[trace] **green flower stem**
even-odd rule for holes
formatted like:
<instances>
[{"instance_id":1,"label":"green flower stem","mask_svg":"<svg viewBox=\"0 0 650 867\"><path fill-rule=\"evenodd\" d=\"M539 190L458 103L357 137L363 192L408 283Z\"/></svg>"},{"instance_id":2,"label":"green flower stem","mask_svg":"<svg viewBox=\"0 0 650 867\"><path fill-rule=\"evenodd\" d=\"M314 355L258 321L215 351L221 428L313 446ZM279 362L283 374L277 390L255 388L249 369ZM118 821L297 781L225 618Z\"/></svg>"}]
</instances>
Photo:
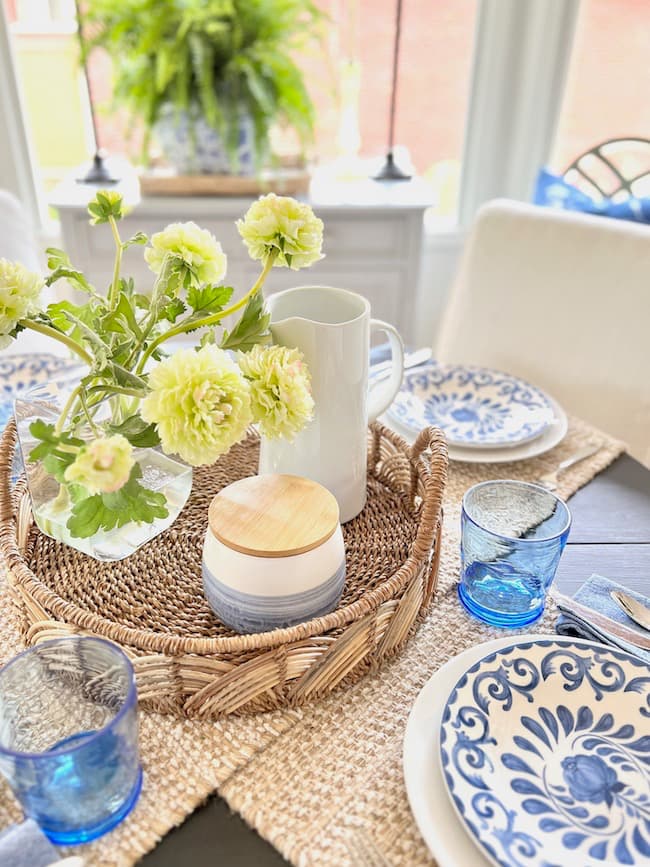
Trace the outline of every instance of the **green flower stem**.
<instances>
[{"instance_id":1,"label":"green flower stem","mask_svg":"<svg viewBox=\"0 0 650 867\"><path fill-rule=\"evenodd\" d=\"M116 308L119 296L119 289L120 275L123 247L117 226L117 222L113 216L109 216L108 219L116 246L116 251L113 274L113 278L109 293L109 307L112 311Z\"/></svg>"},{"instance_id":2,"label":"green flower stem","mask_svg":"<svg viewBox=\"0 0 650 867\"><path fill-rule=\"evenodd\" d=\"M98 427L95 423L90 412L86 399L83 388L79 391L79 399L83 409L85 415L89 425L96 436L99 435L100 431Z\"/></svg>"},{"instance_id":3,"label":"green flower stem","mask_svg":"<svg viewBox=\"0 0 650 867\"><path fill-rule=\"evenodd\" d=\"M135 389L131 389L127 387L106 384L94 385L87 390L87 394L90 395L102 391L109 396L114 394L121 395L127 395L141 398L144 396L142 392Z\"/></svg>"},{"instance_id":4,"label":"green flower stem","mask_svg":"<svg viewBox=\"0 0 650 867\"><path fill-rule=\"evenodd\" d=\"M147 316L141 325L141 336L132 350L124 365L129 371L131 365L137 357L158 319L158 315L157 304L159 296L159 290L161 286L166 286L168 280L174 264L174 258L171 254L166 253L160 270L152 288L150 310Z\"/></svg>"},{"instance_id":5,"label":"green flower stem","mask_svg":"<svg viewBox=\"0 0 650 867\"><path fill-rule=\"evenodd\" d=\"M28 328L50 337L64 344L81 358L84 362L90 366L93 364L93 359L77 342L67 335L43 323L34 321L29 319L20 319L19 324L24 327Z\"/></svg>"},{"instance_id":6,"label":"green flower stem","mask_svg":"<svg viewBox=\"0 0 650 867\"><path fill-rule=\"evenodd\" d=\"M157 337L149 346L143 355L136 370L136 374L141 374L148 359L157 348L161 344L172 337L177 336L190 330L196 330L200 328L215 325L228 316L236 312L246 305L250 298L254 296L262 287L277 257L277 251L273 251L267 257L261 273L251 289L236 303L218 313L213 314L203 319L182 323Z\"/></svg>"},{"instance_id":7,"label":"green flower stem","mask_svg":"<svg viewBox=\"0 0 650 867\"><path fill-rule=\"evenodd\" d=\"M82 388L81 383L72 391L67 400L56 423L55 428L56 434L60 434L66 419L73 405L80 393Z\"/></svg>"}]
</instances>

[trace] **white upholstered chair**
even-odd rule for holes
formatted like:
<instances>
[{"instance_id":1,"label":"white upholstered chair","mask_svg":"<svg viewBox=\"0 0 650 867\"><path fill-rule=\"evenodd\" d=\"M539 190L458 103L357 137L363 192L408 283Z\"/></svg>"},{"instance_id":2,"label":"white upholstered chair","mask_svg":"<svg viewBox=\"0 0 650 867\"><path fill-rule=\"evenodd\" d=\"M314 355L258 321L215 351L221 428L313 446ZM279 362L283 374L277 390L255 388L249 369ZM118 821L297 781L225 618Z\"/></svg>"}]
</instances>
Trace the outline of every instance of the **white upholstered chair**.
<instances>
[{"instance_id":1,"label":"white upholstered chair","mask_svg":"<svg viewBox=\"0 0 650 867\"><path fill-rule=\"evenodd\" d=\"M626 441L632 455L650 467L650 226L542 208L498 199L481 208L468 240L434 349L439 359L490 366L520 375L550 392L569 412L581 416L607 432Z\"/></svg>"},{"instance_id":2,"label":"white upholstered chair","mask_svg":"<svg viewBox=\"0 0 650 867\"><path fill-rule=\"evenodd\" d=\"M31 270L37 272L41 269L33 232L27 215L19 200L10 193L4 190L0 190L0 258L19 262Z\"/></svg>"}]
</instances>

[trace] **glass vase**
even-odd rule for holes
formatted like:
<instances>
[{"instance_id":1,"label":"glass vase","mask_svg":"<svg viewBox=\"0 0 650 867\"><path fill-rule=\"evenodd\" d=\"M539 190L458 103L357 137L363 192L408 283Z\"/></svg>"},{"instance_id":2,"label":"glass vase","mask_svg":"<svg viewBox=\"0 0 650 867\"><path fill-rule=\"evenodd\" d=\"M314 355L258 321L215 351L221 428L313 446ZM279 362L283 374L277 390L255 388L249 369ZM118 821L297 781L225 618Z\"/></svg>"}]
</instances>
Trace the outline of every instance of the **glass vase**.
<instances>
[{"instance_id":1,"label":"glass vase","mask_svg":"<svg viewBox=\"0 0 650 867\"><path fill-rule=\"evenodd\" d=\"M149 523L133 521L111 530L103 530L87 538L74 537L66 525L72 513L72 506L67 497L60 497L61 486L45 469L40 461L30 462L29 457L33 447L39 443L30 432L30 424L38 418L48 423L56 423L67 396L78 383L78 377L75 381L39 385L18 397L15 402L15 411L18 439L29 490L35 522L42 533L53 539L64 543L100 561L112 561L124 559L172 525L188 499L192 483L192 468L182 461L168 457L158 448L140 448L134 450L134 457L142 470L141 484L148 489L165 494L168 516ZM83 439L83 432L75 434Z\"/></svg>"}]
</instances>

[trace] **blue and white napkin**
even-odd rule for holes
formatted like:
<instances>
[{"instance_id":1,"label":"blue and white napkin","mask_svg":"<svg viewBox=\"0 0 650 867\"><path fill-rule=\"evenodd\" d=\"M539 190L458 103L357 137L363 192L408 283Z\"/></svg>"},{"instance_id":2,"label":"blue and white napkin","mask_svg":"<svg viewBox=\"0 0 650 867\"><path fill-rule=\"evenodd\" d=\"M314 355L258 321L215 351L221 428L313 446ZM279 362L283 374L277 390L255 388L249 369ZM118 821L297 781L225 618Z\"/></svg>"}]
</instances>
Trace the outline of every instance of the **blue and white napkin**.
<instances>
[{"instance_id":1,"label":"blue and white napkin","mask_svg":"<svg viewBox=\"0 0 650 867\"><path fill-rule=\"evenodd\" d=\"M45 836L33 820L29 819L21 823L13 825L0 832L0 864L15 867L48 867L59 859L58 852Z\"/></svg>"},{"instance_id":2,"label":"blue and white napkin","mask_svg":"<svg viewBox=\"0 0 650 867\"><path fill-rule=\"evenodd\" d=\"M621 590L648 607L649 601L647 597L632 591L605 577L594 574L574 594L573 599L581 605L603 615L646 641L650 638L650 633L639 626L626 615L610 596L611 590ZM563 599L556 601L560 615L556 623L556 630L558 634L598 641L617 647L640 658L650 665L650 652L635 645L617 633L615 624L610 631L589 621L587 615L578 614Z\"/></svg>"},{"instance_id":3,"label":"blue and white napkin","mask_svg":"<svg viewBox=\"0 0 650 867\"><path fill-rule=\"evenodd\" d=\"M83 859L76 857L61 859L57 850L42 832L36 822L30 818L21 823L12 825L0 832L0 866L5 867L82 867Z\"/></svg>"}]
</instances>

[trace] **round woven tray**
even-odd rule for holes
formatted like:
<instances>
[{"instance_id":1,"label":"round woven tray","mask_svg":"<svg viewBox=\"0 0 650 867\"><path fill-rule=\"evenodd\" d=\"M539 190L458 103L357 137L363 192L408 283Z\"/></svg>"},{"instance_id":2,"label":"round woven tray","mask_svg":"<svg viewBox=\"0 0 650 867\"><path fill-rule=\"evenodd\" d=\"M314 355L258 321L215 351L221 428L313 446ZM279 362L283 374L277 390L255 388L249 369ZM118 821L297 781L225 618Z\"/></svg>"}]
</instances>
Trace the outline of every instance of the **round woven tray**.
<instances>
[{"instance_id":1,"label":"round woven tray","mask_svg":"<svg viewBox=\"0 0 650 867\"><path fill-rule=\"evenodd\" d=\"M201 556L209 503L216 492L231 481L256 473L260 440L253 433L212 466L195 470L191 497L173 526L124 561L103 564L41 534L34 523L24 479L11 489L11 472L16 436L13 420L4 432L0 446L0 547L8 564L11 592L22 613L24 637L28 644L72 633L99 635L117 642L128 653L135 666L140 702L149 709L191 717L210 718L297 705L351 683L400 650L430 606L436 582L440 545L441 507L447 467L446 445L440 430L424 429L412 447L390 429L376 423L369 428L367 504L361 515L344 525L347 564L346 587L338 608L330 614L295 626L259 634L237 635L213 616L202 591Z\"/></svg>"}]
</instances>

